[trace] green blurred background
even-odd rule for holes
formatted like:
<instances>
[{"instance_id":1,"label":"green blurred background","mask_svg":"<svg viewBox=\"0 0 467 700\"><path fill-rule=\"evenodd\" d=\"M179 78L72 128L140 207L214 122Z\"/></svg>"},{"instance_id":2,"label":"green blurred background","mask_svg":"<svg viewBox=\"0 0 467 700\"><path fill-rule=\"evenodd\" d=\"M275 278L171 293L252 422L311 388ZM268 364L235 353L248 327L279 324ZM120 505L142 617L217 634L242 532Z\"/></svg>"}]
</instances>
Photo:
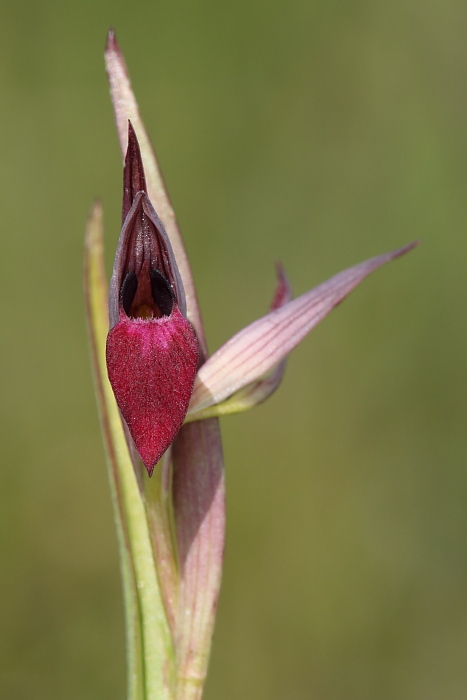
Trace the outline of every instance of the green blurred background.
<instances>
[{"instance_id":1,"label":"green blurred background","mask_svg":"<svg viewBox=\"0 0 467 700\"><path fill-rule=\"evenodd\" d=\"M467 697L467 479L466 416L467 6L463 0L340 0L141 1L112 1L0 0L1 361L0 580L0 698L7 700L125 700L123 616L115 535L91 379L83 309L81 272L84 223L93 197L104 199L108 267L119 231L121 163L103 66L103 50L108 26L114 26L127 60L144 117L155 144L193 265L211 350L267 309L274 285L273 262L283 260L297 295L349 265L420 238L420 248L372 276L292 353L283 386L269 402L250 413L222 420L228 488L228 525L225 570L206 699L305 700L455 700Z\"/></svg>"}]
</instances>

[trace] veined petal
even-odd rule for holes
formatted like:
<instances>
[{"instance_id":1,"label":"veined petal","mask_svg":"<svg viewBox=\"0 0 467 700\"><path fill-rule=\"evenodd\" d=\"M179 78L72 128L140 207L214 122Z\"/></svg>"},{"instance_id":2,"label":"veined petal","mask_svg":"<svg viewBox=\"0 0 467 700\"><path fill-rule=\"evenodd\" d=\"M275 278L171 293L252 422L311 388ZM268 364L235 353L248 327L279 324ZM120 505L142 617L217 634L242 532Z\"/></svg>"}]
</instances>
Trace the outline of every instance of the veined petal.
<instances>
[{"instance_id":1,"label":"veined petal","mask_svg":"<svg viewBox=\"0 0 467 700\"><path fill-rule=\"evenodd\" d=\"M234 336L217 351L208 360L198 371L189 408L190 414L198 413L220 402L254 381L262 377L287 355L310 331L366 277L382 265L404 254L413 248L418 243L413 243L398 250L365 261L340 273L308 292L278 308L248 326Z\"/></svg>"}]
</instances>

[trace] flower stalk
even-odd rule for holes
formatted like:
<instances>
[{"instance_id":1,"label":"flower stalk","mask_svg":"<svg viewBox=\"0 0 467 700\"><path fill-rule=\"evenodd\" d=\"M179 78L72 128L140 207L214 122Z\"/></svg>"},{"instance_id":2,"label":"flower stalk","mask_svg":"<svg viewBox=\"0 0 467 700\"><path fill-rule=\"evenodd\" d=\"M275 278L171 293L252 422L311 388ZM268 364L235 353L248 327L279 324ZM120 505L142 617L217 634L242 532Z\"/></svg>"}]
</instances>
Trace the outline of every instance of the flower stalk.
<instances>
[{"instance_id":1,"label":"flower stalk","mask_svg":"<svg viewBox=\"0 0 467 700\"><path fill-rule=\"evenodd\" d=\"M126 620L128 683L128 700L201 700L207 671L221 579L225 532L225 481L218 417L257 406L277 389L283 377L287 354L367 276L382 265L406 253L414 244L356 265L295 299L282 266L278 265L276 287L269 313L240 331L209 358L193 279L182 239L149 138L141 120L124 60L114 35L110 31L105 56L124 168L122 224L109 291L104 270L102 212L99 203L92 207L86 233L84 276L86 307L97 402L105 445L121 562Z\"/></svg>"}]
</instances>

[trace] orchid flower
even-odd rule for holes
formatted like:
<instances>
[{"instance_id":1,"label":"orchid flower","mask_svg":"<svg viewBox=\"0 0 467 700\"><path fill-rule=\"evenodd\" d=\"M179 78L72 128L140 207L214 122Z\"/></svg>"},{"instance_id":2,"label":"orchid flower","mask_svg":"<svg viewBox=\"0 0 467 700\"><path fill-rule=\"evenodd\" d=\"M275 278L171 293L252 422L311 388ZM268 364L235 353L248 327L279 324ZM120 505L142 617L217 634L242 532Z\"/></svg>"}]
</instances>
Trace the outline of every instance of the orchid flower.
<instances>
[{"instance_id":1,"label":"orchid flower","mask_svg":"<svg viewBox=\"0 0 467 700\"><path fill-rule=\"evenodd\" d=\"M142 460L151 476L155 465L173 441L184 420L192 392L199 356L196 332L185 317L186 310L183 286L167 234L147 195L143 166L136 136L130 121L124 173L123 224L110 285L109 304L110 330L107 340L107 359L108 375L119 407Z\"/></svg>"},{"instance_id":2,"label":"orchid flower","mask_svg":"<svg viewBox=\"0 0 467 700\"><path fill-rule=\"evenodd\" d=\"M103 259L102 211L99 203L94 205L88 220L85 251L85 296L99 414L107 452L110 482L119 543L126 615L128 673L128 700L200 700L206 676L222 570L225 522L224 475L218 416L248 409L262 402L276 390L284 373L286 356L308 333L368 275L387 262L405 254L415 243L351 267L294 300L285 272L279 264L276 287L269 313L237 333L209 358L193 280L181 235L147 133L141 120L124 60L112 31L104 53L124 165L122 224L108 296Z\"/></svg>"}]
</instances>

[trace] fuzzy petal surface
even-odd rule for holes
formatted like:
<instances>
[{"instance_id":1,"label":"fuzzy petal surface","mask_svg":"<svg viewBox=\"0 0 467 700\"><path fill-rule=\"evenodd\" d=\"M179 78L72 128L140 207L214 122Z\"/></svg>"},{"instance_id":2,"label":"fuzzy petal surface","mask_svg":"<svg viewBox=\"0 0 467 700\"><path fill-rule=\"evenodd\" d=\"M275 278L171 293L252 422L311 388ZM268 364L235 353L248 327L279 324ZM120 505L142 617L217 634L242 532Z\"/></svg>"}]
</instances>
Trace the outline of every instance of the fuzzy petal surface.
<instances>
[{"instance_id":1,"label":"fuzzy petal surface","mask_svg":"<svg viewBox=\"0 0 467 700\"><path fill-rule=\"evenodd\" d=\"M129 318L122 312L119 322L113 327L108 336L106 352L108 375L120 410L127 424L138 451L150 475L155 465L174 439L184 420L191 395L198 362L198 344L195 332L190 324L175 306L170 316L150 319Z\"/></svg>"}]
</instances>

